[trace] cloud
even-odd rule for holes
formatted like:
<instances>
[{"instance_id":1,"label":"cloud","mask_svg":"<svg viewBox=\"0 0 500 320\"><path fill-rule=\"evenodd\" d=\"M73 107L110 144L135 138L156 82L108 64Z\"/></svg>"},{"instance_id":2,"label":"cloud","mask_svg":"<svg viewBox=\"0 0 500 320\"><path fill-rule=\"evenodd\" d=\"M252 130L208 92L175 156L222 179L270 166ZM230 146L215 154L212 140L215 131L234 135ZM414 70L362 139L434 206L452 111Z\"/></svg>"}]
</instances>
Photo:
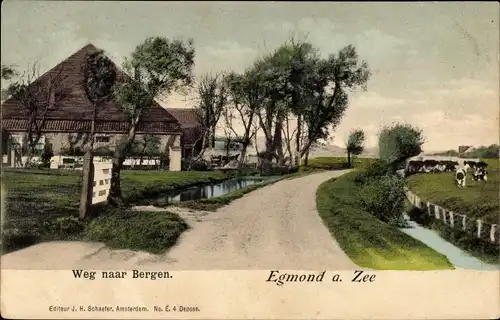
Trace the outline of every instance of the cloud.
<instances>
[{"instance_id":1,"label":"cloud","mask_svg":"<svg viewBox=\"0 0 500 320\"><path fill-rule=\"evenodd\" d=\"M361 34L356 35L354 39L356 46L359 50L359 52L367 55L379 57L393 54L397 54L410 51L411 50L406 48L410 45L409 41L394 36L381 31L380 29L372 28L365 31Z\"/></svg>"},{"instance_id":2,"label":"cloud","mask_svg":"<svg viewBox=\"0 0 500 320\"><path fill-rule=\"evenodd\" d=\"M287 34L290 32L294 31L295 28L293 24L289 22L285 21L276 21L271 23L264 26L264 30L271 32L282 33Z\"/></svg>"},{"instance_id":3,"label":"cloud","mask_svg":"<svg viewBox=\"0 0 500 320\"><path fill-rule=\"evenodd\" d=\"M234 41L221 41L212 45L204 46L197 50L200 52L197 64L205 69L199 69L199 71L207 72L209 67L212 71L226 70L233 70L239 72L243 71L248 66L252 63L257 56L257 51L252 48L244 46Z\"/></svg>"},{"instance_id":4,"label":"cloud","mask_svg":"<svg viewBox=\"0 0 500 320\"><path fill-rule=\"evenodd\" d=\"M275 21L263 27L266 32L277 34L285 39L291 36L301 39L305 39L317 47L324 56L336 52L343 47L349 44L353 44L363 58L369 61L373 64L377 64L382 60L389 60L391 56L401 54L409 56L415 56L420 53L413 47L411 42L384 32L376 28L371 28L356 34L352 34L352 31L343 29L341 25L337 25L329 19L323 18L304 17L294 24L288 21Z\"/></svg>"},{"instance_id":5,"label":"cloud","mask_svg":"<svg viewBox=\"0 0 500 320\"><path fill-rule=\"evenodd\" d=\"M429 113L414 114L409 122L421 128L426 138L426 142L423 149L432 150L439 150L454 149L461 145L472 145L477 146L481 144L486 145L495 143L498 144L498 120L491 117L485 117L480 114L473 113L469 114L452 115L442 110L436 110ZM450 119L453 115L454 119Z\"/></svg>"},{"instance_id":6,"label":"cloud","mask_svg":"<svg viewBox=\"0 0 500 320\"><path fill-rule=\"evenodd\" d=\"M373 108L378 109L404 105L408 102L405 99L389 97L387 96L383 96L376 92L364 92L353 98L351 103L351 107L356 108Z\"/></svg>"},{"instance_id":7,"label":"cloud","mask_svg":"<svg viewBox=\"0 0 500 320\"><path fill-rule=\"evenodd\" d=\"M486 82L468 78L463 78L461 79L454 79L444 83L438 88L435 87L435 83L431 82L426 82L420 83L420 87L424 87L420 90L414 90L412 93L417 96L424 96L429 99L445 99L452 98L456 100L461 99L475 99L478 97L485 97L489 98L498 96L498 89L493 89L494 85Z\"/></svg>"}]
</instances>

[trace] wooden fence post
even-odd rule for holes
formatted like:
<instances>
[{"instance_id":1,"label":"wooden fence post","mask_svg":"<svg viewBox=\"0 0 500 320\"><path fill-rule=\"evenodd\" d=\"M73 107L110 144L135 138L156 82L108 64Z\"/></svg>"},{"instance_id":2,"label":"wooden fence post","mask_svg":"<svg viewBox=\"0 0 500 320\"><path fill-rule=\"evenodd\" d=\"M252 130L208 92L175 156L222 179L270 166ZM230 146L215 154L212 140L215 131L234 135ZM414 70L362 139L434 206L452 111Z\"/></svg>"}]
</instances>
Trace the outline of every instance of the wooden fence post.
<instances>
[{"instance_id":1,"label":"wooden fence post","mask_svg":"<svg viewBox=\"0 0 500 320\"><path fill-rule=\"evenodd\" d=\"M477 220L477 238L480 238L481 236L482 226L482 222L481 220Z\"/></svg>"},{"instance_id":2,"label":"wooden fence post","mask_svg":"<svg viewBox=\"0 0 500 320\"><path fill-rule=\"evenodd\" d=\"M496 239L495 238L495 234L497 225L495 224L494 223L491 227L490 232L490 238L491 242L495 243Z\"/></svg>"},{"instance_id":3,"label":"wooden fence post","mask_svg":"<svg viewBox=\"0 0 500 320\"><path fill-rule=\"evenodd\" d=\"M439 206L435 205L434 204L434 208L435 218L439 220L440 219L440 215L439 210L440 209Z\"/></svg>"}]
</instances>

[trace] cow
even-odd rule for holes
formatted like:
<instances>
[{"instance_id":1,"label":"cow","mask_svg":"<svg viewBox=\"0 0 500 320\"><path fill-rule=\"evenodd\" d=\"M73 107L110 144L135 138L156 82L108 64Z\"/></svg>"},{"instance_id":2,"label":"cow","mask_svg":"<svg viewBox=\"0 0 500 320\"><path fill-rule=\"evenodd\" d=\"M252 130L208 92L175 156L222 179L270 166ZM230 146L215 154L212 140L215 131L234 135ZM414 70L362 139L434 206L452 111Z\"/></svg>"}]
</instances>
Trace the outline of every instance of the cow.
<instances>
[{"instance_id":1,"label":"cow","mask_svg":"<svg viewBox=\"0 0 500 320\"><path fill-rule=\"evenodd\" d=\"M456 182L458 187L466 187L466 180L468 171L472 168L471 167L469 164L470 163L466 163L461 167L459 167L456 171L455 176Z\"/></svg>"},{"instance_id":2,"label":"cow","mask_svg":"<svg viewBox=\"0 0 500 320\"><path fill-rule=\"evenodd\" d=\"M476 181L487 181L488 177L487 176L487 171L486 169L487 165L486 163L481 161L482 162L477 163L475 170L473 174L473 180Z\"/></svg>"}]
</instances>

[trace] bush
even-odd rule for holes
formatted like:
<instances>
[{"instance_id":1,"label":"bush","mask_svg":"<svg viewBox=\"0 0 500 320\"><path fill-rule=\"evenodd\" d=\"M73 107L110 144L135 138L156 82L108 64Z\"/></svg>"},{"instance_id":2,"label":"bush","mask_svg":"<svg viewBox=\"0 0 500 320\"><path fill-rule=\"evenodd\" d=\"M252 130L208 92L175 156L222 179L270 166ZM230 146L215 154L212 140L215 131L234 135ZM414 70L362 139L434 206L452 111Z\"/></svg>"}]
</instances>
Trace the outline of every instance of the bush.
<instances>
[{"instance_id":1,"label":"bush","mask_svg":"<svg viewBox=\"0 0 500 320\"><path fill-rule=\"evenodd\" d=\"M386 175L379 177L374 177L364 183L360 191L360 201L365 210L381 220L392 225L400 226L404 225L404 221L402 217L404 210L405 197L404 186L404 180L398 176L394 175Z\"/></svg>"},{"instance_id":2,"label":"bush","mask_svg":"<svg viewBox=\"0 0 500 320\"><path fill-rule=\"evenodd\" d=\"M382 177L387 175L391 173L390 167L384 162L380 160L375 160L367 165L365 169L358 174L355 178L355 182L360 183L365 183L375 178Z\"/></svg>"},{"instance_id":3,"label":"bush","mask_svg":"<svg viewBox=\"0 0 500 320\"><path fill-rule=\"evenodd\" d=\"M2 240L3 252L9 252L35 244L40 241L40 233L34 228L7 228L3 230L2 236Z\"/></svg>"},{"instance_id":4,"label":"bush","mask_svg":"<svg viewBox=\"0 0 500 320\"><path fill-rule=\"evenodd\" d=\"M182 170L199 171L208 171L210 170L210 166L209 162L203 159L198 159L200 160L193 160L191 163L191 160L182 160L181 166Z\"/></svg>"},{"instance_id":5,"label":"bush","mask_svg":"<svg viewBox=\"0 0 500 320\"><path fill-rule=\"evenodd\" d=\"M72 216L68 216L62 217L57 218L49 224L49 228L55 233L63 236L67 236L79 234L83 231L85 226L83 222L79 218Z\"/></svg>"},{"instance_id":6,"label":"bush","mask_svg":"<svg viewBox=\"0 0 500 320\"><path fill-rule=\"evenodd\" d=\"M111 248L122 249L141 250L153 253L161 253L176 243L178 238L182 232L188 229L188 226L184 220L176 214L168 212L153 212L123 211L118 209L110 210L105 211L102 215L91 221L88 225L85 232L85 238L92 241L103 242Z\"/></svg>"},{"instance_id":7,"label":"bush","mask_svg":"<svg viewBox=\"0 0 500 320\"><path fill-rule=\"evenodd\" d=\"M378 144L379 150L379 155L380 159L390 164L398 165L403 162L408 158L415 156L421 153L421 147L424 141L422 130L418 128L415 128L408 124L395 124L385 128L380 132Z\"/></svg>"}]
</instances>

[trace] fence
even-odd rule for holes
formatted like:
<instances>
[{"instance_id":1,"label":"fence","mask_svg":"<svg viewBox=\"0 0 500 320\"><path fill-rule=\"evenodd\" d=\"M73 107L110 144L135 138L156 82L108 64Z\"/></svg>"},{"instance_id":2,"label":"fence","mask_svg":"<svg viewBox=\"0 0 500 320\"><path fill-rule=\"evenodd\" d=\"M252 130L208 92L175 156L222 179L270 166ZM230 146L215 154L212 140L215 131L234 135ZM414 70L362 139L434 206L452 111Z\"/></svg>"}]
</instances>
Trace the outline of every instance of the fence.
<instances>
[{"instance_id":1,"label":"fence","mask_svg":"<svg viewBox=\"0 0 500 320\"><path fill-rule=\"evenodd\" d=\"M106 201L109 193L111 178L111 174L112 164L111 162L105 163L107 162L94 162L94 179L92 193L92 204L96 204L101 203Z\"/></svg>"},{"instance_id":2,"label":"fence","mask_svg":"<svg viewBox=\"0 0 500 320\"><path fill-rule=\"evenodd\" d=\"M500 242L500 229L497 224L488 224L479 219L475 220L463 214L459 214L441 207L435 204L423 201L415 194L407 188L405 188L406 195L411 204L433 218L441 221L448 226L457 230L461 230L474 236L475 237L495 244Z\"/></svg>"}]
</instances>

